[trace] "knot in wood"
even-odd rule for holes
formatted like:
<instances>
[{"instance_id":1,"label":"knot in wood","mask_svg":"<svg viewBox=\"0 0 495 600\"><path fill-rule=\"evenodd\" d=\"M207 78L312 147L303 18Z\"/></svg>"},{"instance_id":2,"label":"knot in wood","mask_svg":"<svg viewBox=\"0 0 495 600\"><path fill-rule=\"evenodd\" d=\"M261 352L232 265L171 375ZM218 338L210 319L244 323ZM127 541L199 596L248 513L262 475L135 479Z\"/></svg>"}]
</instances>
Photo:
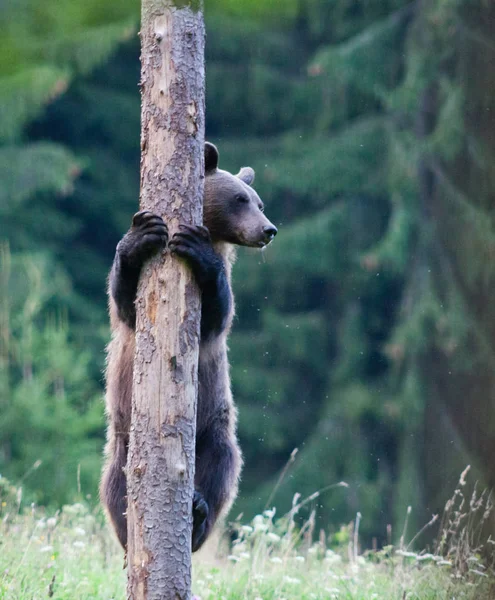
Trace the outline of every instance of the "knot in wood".
<instances>
[{"instance_id":1,"label":"knot in wood","mask_svg":"<svg viewBox=\"0 0 495 600\"><path fill-rule=\"evenodd\" d=\"M179 433L179 430L177 426L169 424L164 424L161 431L164 438L165 437L178 437Z\"/></svg>"}]
</instances>

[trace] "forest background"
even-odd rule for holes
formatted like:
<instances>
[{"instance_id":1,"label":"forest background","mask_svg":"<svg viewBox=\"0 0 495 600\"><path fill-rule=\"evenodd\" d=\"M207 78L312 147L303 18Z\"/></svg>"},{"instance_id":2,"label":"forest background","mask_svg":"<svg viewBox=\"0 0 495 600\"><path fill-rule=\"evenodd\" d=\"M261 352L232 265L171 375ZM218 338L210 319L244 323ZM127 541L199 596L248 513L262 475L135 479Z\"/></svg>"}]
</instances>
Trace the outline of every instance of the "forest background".
<instances>
[{"instance_id":1,"label":"forest background","mask_svg":"<svg viewBox=\"0 0 495 600\"><path fill-rule=\"evenodd\" d=\"M388 524L397 532L409 505L417 528L442 508L466 464L471 464L479 487L492 487L495 479L495 305L490 297L494 282L495 226L495 7L487 0L285 0L281 2L207 0L207 138L219 146L223 168L235 171L247 164L256 169L256 186L280 235L264 253L241 250L233 279L238 311L230 344L234 394L240 410L239 434L246 462L239 500L231 514L253 515L270 502L284 512L295 493L308 495L344 480L350 486L326 489L307 509L317 508L317 526L336 529L362 512L361 531L367 540L386 541ZM109 338L106 304L106 278L118 240L127 229L139 202L139 3L135 0L3 0L0 9L3 37L0 52L0 474L23 487L25 501L57 506L84 496L96 504L104 433L103 394L104 347ZM279 475L295 448L299 448L281 485L271 494Z\"/></svg>"}]
</instances>

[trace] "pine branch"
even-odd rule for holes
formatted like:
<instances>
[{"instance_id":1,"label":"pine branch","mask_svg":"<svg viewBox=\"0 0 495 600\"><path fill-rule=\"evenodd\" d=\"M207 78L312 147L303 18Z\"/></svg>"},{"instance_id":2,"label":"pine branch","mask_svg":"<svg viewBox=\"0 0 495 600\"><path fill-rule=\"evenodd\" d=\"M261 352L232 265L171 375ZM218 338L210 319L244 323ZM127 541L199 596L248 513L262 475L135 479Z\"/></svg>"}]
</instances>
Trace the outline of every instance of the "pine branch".
<instances>
[{"instance_id":1,"label":"pine branch","mask_svg":"<svg viewBox=\"0 0 495 600\"><path fill-rule=\"evenodd\" d=\"M462 35L471 40L475 42L481 46L483 51L487 51L495 53L495 44L492 39L487 37L478 31L474 31L466 25L460 18L457 22L457 26Z\"/></svg>"},{"instance_id":2,"label":"pine branch","mask_svg":"<svg viewBox=\"0 0 495 600\"><path fill-rule=\"evenodd\" d=\"M336 83L343 85L351 83L358 88L381 99L384 95L388 77L387 62L394 56L390 49L403 26L412 15L418 2L414 1L370 26L350 39L338 45L323 49L318 52L312 61L309 68L310 72L318 73L322 71Z\"/></svg>"},{"instance_id":3,"label":"pine branch","mask_svg":"<svg viewBox=\"0 0 495 600\"><path fill-rule=\"evenodd\" d=\"M0 148L0 179L2 183L0 190L0 213L13 212L20 207L37 192L50 192L58 194L67 194L71 191L74 178L80 173L80 165L71 152L61 146L54 144L42 142L23 146L5 146Z\"/></svg>"},{"instance_id":4,"label":"pine branch","mask_svg":"<svg viewBox=\"0 0 495 600\"><path fill-rule=\"evenodd\" d=\"M13 75L0 78L0 141L11 141L20 135L23 128L27 123L38 115L48 103L52 101L67 89L70 77L68 71L49 65L42 65L22 70Z\"/></svg>"},{"instance_id":5,"label":"pine branch","mask_svg":"<svg viewBox=\"0 0 495 600\"><path fill-rule=\"evenodd\" d=\"M116 49L120 43L129 40L136 31L134 20L126 20L122 22L107 24L89 28L73 33L47 40L37 40L29 50L29 55L33 60L40 56L46 61L65 69L70 69L73 74L86 74L106 61Z\"/></svg>"}]
</instances>

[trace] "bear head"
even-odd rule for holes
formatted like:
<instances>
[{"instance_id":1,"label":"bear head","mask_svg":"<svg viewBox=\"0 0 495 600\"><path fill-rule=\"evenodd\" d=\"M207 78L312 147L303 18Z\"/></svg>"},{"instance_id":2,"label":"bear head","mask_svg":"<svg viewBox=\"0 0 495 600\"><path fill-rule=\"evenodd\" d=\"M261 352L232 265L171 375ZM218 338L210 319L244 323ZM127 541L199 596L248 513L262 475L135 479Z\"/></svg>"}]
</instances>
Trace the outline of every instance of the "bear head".
<instances>
[{"instance_id":1,"label":"bear head","mask_svg":"<svg viewBox=\"0 0 495 600\"><path fill-rule=\"evenodd\" d=\"M264 207L262 202L257 193L251 186L254 180L254 170L249 167L243 167L236 176L218 168L219 152L213 144L206 142L205 147L205 185L203 215L204 224L209 230L213 242L220 241L243 246L263 248L272 241L277 232L277 228L271 223L263 213Z\"/></svg>"}]
</instances>

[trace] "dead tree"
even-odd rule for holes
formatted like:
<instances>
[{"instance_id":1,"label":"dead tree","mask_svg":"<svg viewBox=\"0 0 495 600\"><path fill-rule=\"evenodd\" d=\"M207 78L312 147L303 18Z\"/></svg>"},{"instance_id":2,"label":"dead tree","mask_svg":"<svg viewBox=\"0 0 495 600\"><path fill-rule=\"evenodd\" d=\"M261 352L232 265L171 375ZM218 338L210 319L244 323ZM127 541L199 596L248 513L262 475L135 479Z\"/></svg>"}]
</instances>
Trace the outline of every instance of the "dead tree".
<instances>
[{"instance_id":1,"label":"dead tree","mask_svg":"<svg viewBox=\"0 0 495 600\"><path fill-rule=\"evenodd\" d=\"M134 369L132 420L127 468L128 494L128 598L135 600L189 600L191 583L191 545L193 488L194 484L197 369L200 319L200 295L189 270L180 260L165 252L143 270L137 297L136 351ZM202 224L204 132L204 24L201 0L142 0L141 45L141 81L142 103L140 208L161 215L168 226L170 237L177 230L179 223Z\"/></svg>"}]
</instances>

